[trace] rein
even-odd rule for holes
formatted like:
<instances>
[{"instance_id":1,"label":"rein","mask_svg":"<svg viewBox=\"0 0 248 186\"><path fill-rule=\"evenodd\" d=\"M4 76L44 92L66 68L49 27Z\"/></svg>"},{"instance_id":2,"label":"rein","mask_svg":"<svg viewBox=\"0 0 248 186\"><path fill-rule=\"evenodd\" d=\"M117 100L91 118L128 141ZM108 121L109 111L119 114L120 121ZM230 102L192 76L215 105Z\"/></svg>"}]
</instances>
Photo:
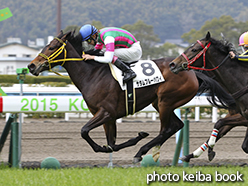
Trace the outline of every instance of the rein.
<instances>
[{"instance_id":1,"label":"rein","mask_svg":"<svg viewBox=\"0 0 248 186\"><path fill-rule=\"evenodd\" d=\"M196 41L202 46L203 50L198 53L193 59L189 60L189 59L184 53L180 54L186 59L188 63L187 68L190 69L200 70L207 71L212 71L217 69L229 58L229 54L224 58L220 64L212 69L206 69L205 66L206 68L205 54L208 48L210 47L211 43L210 41L206 47L198 40ZM238 91L232 94L232 96L234 99L238 99L244 95L244 94L248 93L248 86L245 86L245 87ZM203 58L204 68L195 67L193 66L189 66L191 65L199 58L200 58L201 55L203 55Z\"/></svg>"},{"instance_id":2,"label":"rein","mask_svg":"<svg viewBox=\"0 0 248 186\"><path fill-rule=\"evenodd\" d=\"M248 93L248 86L245 86L245 87L238 91L232 94L232 95L234 99L238 99L245 94Z\"/></svg>"},{"instance_id":3,"label":"rein","mask_svg":"<svg viewBox=\"0 0 248 186\"><path fill-rule=\"evenodd\" d=\"M67 41L64 42L64 41L59 38L55 37L54 39L58 40L62 45L61 47L52 54L49 56L48 56L43 53L39 53L38 55L42 57L47 60L47 61L49 65L49 69L48 71L52 72L60 76L66 77L68 76L64 76L57 72L53 71L51 67L51 63L53 63L64 62L60 65L62 66L64 65L66 61L82 61L85 59L81 58L66 58L67 56L67 51L65 47L66 47ZM60 59L54 60L63 52L64 50L64 59Z\"/></svg>"},{"instance_id":4,"label":"rein","mask_svg":"<svg viewBox=\"0 0 248 186\"><path fill-rule=\"evenodd\" d=\"M205 57L207 49L210 47L211 43L210 41L207 46L205 46L200 42L202 41L197 40L197 41L201 46L204 49L198 53L193 59L189 60L189 58L183 53L181 54L186 60L188 62L187 67L189 69L201 70L206 71L212 71L217 69L228 59L229 55L229 54L227 55L219 65L211 69L207 69L205 68L206 66L206 61ZM203 66L204 66L203 68L191 66L194 62L202 56L203 54Z\"/></svg>"}]
</instances>

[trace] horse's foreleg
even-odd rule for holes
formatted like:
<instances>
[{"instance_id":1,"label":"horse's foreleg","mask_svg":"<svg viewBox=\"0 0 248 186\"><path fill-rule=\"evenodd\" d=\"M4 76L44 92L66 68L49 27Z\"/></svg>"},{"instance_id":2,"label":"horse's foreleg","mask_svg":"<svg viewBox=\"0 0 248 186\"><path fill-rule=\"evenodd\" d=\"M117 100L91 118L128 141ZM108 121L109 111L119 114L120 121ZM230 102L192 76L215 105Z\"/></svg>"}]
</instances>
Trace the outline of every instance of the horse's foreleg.
<instances>
[{"instance_id":1,"label":"horse's foreleg","mask_svg":"<svg viewBox=\"0 0 248 186\"><path fill-rule=\"evenodd\" d=\"M123 143L117 145L116 143L115 145L116 139L116 125L115 121L113 121L106 123L104 126L106 136L108 144L113 151L119 151L121 149L135 145L142 139L148 136L149 134L145 132L139 132L137 137L131 139Z\"/></svg>"},{"instance_id":2,"label":"horse's foreleg","mask_svg":"<svg viewBox=\"0 0 248 186\"><path fill-rule=\"evenodd\" d=\"M172 117L168 117L170 122L167 121L169 126L168 127L164 127L165 122L166 121L161 119L161 129L159 135L149 142L140 148L140 149L136 155L134 156L133 163L137 163L142 160L142 155L146 154L152 147L157 146L162 146L163 143L174 134L183 127L183 123L172 111L171 116ZM161 115L161 113L159 114ZM159 116L161 117L163 116Z\"/></svg>"},{"instance_id":3,"label":"horse's foreleg","mask_svg":"<svg viewBox=\"0 0 248 186\"><path fill-rule=\"evenodd\" d=\"M247 126L247 120L239 114L235 114L233 115L229 115L226 117L217 121L212 132L210 137L207 141L207 142L203 144L191 154L181 157L179 158L183 161L188 162L193 158L197 158L200 157L203 152L208 148L208 155L209 161L212 161L215 156L215 151L214 153L213 148L216 142L230 131L233 127L238 126Z\"/></svg>"},{"instance_id":4,"label":"horse's foreleg","mask_svg":"<svg viewBox=\"0 0 248 186\"><path fill-rule=\"evenodd\" d=\"M116 125L116 120L111 120L113 121L108 122L103 125L104 127L106 137L107 141L107 144L112 147L115 145L116 141L117 132Z\"/></svg>"},{"instance_id":5,"label":"horse's foreleg","mask_svg":"<svg viewBox=\"0 0 248 186\"><path fill-rule=\"evenodd\" d=\"M230 125L226 125L224 126L223 126L220 128L214 144L225 135L234 127L236 126ZM212 161L214 158L216 154L213 150L213 146L214 147L212 144L211 146L209 145L208 153L208 157L209 161ZM207 142L208 144L209 139Z\"/></svg>"},{"instance_id":6,"label":"horse's foreleg","mask_svg":"<svg viewBox=\"0 0 248 186\"><path fill-rule=\"evenodd\" d=\"M247 126L248 122L244 117L239 114L235 114L233 115L229 115L222 119L218 120L214 126L213 132L212 133L208 141L208 145L212 148L213 148L216 142L230 131L233 127L240 126Z\"/></svg>"},{"instance_id":7,"label":"horse's foreleg","mask_svg":"<svg viewBox=\"0 0 248 186\"><path fill-rule=\"evenodd\" d=\"M222 137L234 127L232 126L223 126L219 129L215 129L220 127L217 127L219 126L215 127L214 128L212 134L211 132L211 137L204 143L191 154L181 157L180 156L180 160L187 162L189 162L191 158L196 158L200 157L203 153L204 152L208 149L208 157L209 161L212 161L214 158L216 153L213 150L214 144Z\"/></svg>"},{"instance_id":8,"label":"horse's foreleg","mask_svg":"<svg viewBox=\"0 0 248 186\"><path fill-rule=\"evenodd\" d=\"M209 161L212 161L215 156L215 152L213 150L213 146L211 146L210 147L209 142L210 137L207 141L207 142L204 143L192 153L188 155L181 157L180 156L180 160L185 161L183 162L188 162L193 158L197 158L201 156L203 152L205 152L208 148L208 155ZM216 138L217 139L213 141L216 142L224 135L234 127L232 126L223 126L222 128L218 130L219 134L218 132L219 135L215 135L216 133L216 129L214 129L211 135L213 139L213 134L215 139Z\"/></svg>"},{"instance_id":9,"label":"horse's foreleg","mask_svg":"<svg viewBox=\"0 0 248 186\"><path fill-rule=\"evenodd\" d=\"M233 113L231 115L227 115L225 118L218 120L214 127L214 129L211 135L211 136L207 142L209 144L208 157L209 161L212 161L215 156L215 151L214 153L213 148L216 142L229 132L231 129L237 126L247 126L248 122L242 115ZM217 137L216 137L212 135L214 132L216 128L218 130L218 134Z\"/></svg>"},{"instance_id":10,"label":"horse's foreleg","mask_svg":"<svg viewBox=\"0 0 248 186\"><path fill-rule=\"evenodd\" d=\"M104 123L105 123L110 120L111 120L110 115L105 109L101 108L100 109L84 126L83 126L81 130L81 134L82 138L84 138L92 148L95 152L112 152L112 149L107 147L106 146L102 147L97 144L90 138L89 134L90 130L94 129L94 128L98 127Z\"/></svg>"}]
</instances>

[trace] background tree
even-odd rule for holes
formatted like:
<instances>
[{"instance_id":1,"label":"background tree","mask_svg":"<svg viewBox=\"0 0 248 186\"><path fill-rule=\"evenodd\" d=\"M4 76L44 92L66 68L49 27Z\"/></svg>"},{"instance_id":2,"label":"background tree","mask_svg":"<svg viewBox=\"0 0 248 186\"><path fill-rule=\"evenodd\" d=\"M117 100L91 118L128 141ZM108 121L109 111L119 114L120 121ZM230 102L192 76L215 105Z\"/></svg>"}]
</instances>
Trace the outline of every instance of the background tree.
<instances>
[{"instance_id":1,"label":"background tree","mask_svg":"<svg viewBox=\"0 0 248 186\"><path fill-rule=\"evenodd\" d=\"M105 0L101 0L87 1L87 3L77 0L63 0L61 13L62 17L62 29L70 25L76 25L81 26L88 23L92 23L92 20L100 21L104 26L112 26L121 27L127 24L131 25L135 23L139 20L142 20L146 25L153 25L154 33L157 34L162 43L167 39L179 39L183 33L187 33L192 29L199 30L206 21L215 18L219 19L223 15L229 15L237 22L241 21L244 22L248 20L248 15L247 11L248 5L245 0L211 0L205 1L201 0L197 1L193 0L155 0L157 1L143 0L136 1L130 0L121 1ZM20 37L25 45L28 39L33 40L37 38L46 38L51 35L56 35L56 0L42 0L44 1L35 0L31 1L27 0L18 1L14 0L10 0L6 1L1 1L1 8L9 7L13 15L14 16L0 23L0 43L6 42L6 37Z\"/></svg>"},{"instance_id":2,"label":"background tree","mask_svg":"<svg viewBox=\"0 0 248 186\"><path fill-rule=\"evenodd\" d=\"M177 45L169 43L165 42L167 43L164 43L164 44L160 46L155 46L148 49L150 50L146 51L148 53L148 57L146 58L152 59L156 59L164 57L175 57L179 55L179 54L178 50Z\"/></svg>"},{"instance_id":3,"label":"background tree","mask_svg":"<svg viewBox=\"0 0 248 186\"><path fill-rule=\"evenodd\" d=\"M210 21L206 21L204 25L198 30L194 29L192 29L187 33L182 34L182 39L187 42L190 43L196 42L196 40L205 37L206 33L210 30L211 35L217 39L222 39L221 34L222 33L223 33L227 40L233 43L237 47L238 47L239 37L243 32L248 31L248 22L235 22L235 20L230 16L223 15L225 16L221 16L219 19L215 18L214 18Z\"/></svg>"},{"instance_id":4,"label":"background tree","mask_svg":"<svg viewBox=\"0 0 248 186\"><path fill-rule=\"evenodd\" d=\"M80 26L76 25L71 25L67 26L64 30L63 28L63 33L65 33L71 31L75 31L75 36L78 32L79 34Z\"/></svg>"},{"instance_id":5,"label":"background tree","mask_svg":"<svg viewBox=\"0 0 248 186\"><path fill-rule=\"evenodd\" d=\"M155 34L154 35L153 27L152 25L148 25L143 22L144 21L138 20L137 22L132 25L129 24L122 26L122 28L127 30L133 34L138 41L140 41L143 52L142 58L144 59L148 58L151 53L149 50L154 47L155 44L160 41L159 37Z\"/></svg>"},{"instance_id":6,"label":"background tree","mask_svg":"<svg viewBox=\"0 0 248 186\"><path fill-rule=\"evenodd\" d=\"M98 21L94 20L91 22L91 25L93 25L99 30L103 28L104 27L101 22L102 21Z\"/></svg>"}]
</instances>

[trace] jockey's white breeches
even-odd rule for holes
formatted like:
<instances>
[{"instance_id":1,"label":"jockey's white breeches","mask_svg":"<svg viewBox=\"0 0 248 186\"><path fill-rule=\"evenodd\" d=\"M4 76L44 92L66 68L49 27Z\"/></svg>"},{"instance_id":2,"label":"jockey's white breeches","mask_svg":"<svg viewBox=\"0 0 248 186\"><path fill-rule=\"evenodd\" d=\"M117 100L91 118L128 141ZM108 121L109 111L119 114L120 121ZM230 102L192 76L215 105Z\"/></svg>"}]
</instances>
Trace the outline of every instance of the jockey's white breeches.
<instances>
[{"instance_id":1,"label":"jockey's white breeches","mask_svg":"<svg viewBox=\"0 0 248 186\"><path fill-rule=\"evenodd\" d=\"M114 56L118 57L121 61L128 63L130 63L134 61L138 61L141 58L142 54L142 49L140 45L140 43L138 40L136 43L132 44L133 45L129 48L121 48L115 49L114 54Z\"/></svg>"}]
</instances>

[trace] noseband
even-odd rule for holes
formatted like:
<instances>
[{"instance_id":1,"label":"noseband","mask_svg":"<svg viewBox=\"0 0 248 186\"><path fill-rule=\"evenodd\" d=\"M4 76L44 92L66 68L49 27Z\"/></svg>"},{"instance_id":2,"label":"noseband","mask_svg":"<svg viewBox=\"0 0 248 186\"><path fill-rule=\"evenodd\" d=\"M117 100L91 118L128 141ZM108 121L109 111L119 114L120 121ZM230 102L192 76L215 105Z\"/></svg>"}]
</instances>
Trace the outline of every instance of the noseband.
<instances>
[{"instance_id":1,"label":"noseband","mask_svg":"<svg viewBox=\"0 0 248 186\"><path fill-rule=\"evenodd\" d=\"M61 76L64 76L60 74L59 73L52 70L51 67L51 63L55 63L62 62L61 66L63 66L64 65L66 61L81 61L85 59L79 58L66 58L67 56L67 51L65 47L66 47L67 41L64 42L64 41L59 38L55 37L54 39L55 39L61 43L62 45L62 46L49 56L48 56L43 53L41 53L37 54L47 60L49 67L49 71ZM63 51L64 53L64 59L61 59L55 60Z\"/></svg>"},{"instance_id":2,"label":"noseband","mask_svg":"<svg viewBox=\"0 0 248 186\"><path fill-rule=\"evenodd\" d=\"M208 46L204 46L201 42L202 41L198 40L197 41L201 46L203 48L194 58L190 60L184 53L180 54L186 59L187 63L187 66L183 64L182 67L185 69L191 69L207 71L212 71L218 69L226 60L229 56L229 54L225 57L223 61L217 66L211 69L206 69L206 61L205 57L207 49L210 47L211 43L210 41L207 45ZM203 54L203 68L191 66L197 59L199 59Z\"/></svg>"},{"instance_id":3,"label":"noseband","mask_svg":"<svg viewBox=\"0 0 248 186\"><path fill-rule=\"evenodd\" d=\"M65 48L67 42L68 41L64 42L60 39L56 37L54 39L58 40L62 45L61 47L52 54L49 56L48 56L43 53L39 53L38 55L42 57L47 60L47 61L49 64L49 71L51 68L51 63L55 63L63 61L64 62L60 65L63 66L65 62L66 61L62 59L60 60L53 60L56 58L64 51L64 59L66 58L67 54L67 52Z\"/></svg>"}]
</instances>

